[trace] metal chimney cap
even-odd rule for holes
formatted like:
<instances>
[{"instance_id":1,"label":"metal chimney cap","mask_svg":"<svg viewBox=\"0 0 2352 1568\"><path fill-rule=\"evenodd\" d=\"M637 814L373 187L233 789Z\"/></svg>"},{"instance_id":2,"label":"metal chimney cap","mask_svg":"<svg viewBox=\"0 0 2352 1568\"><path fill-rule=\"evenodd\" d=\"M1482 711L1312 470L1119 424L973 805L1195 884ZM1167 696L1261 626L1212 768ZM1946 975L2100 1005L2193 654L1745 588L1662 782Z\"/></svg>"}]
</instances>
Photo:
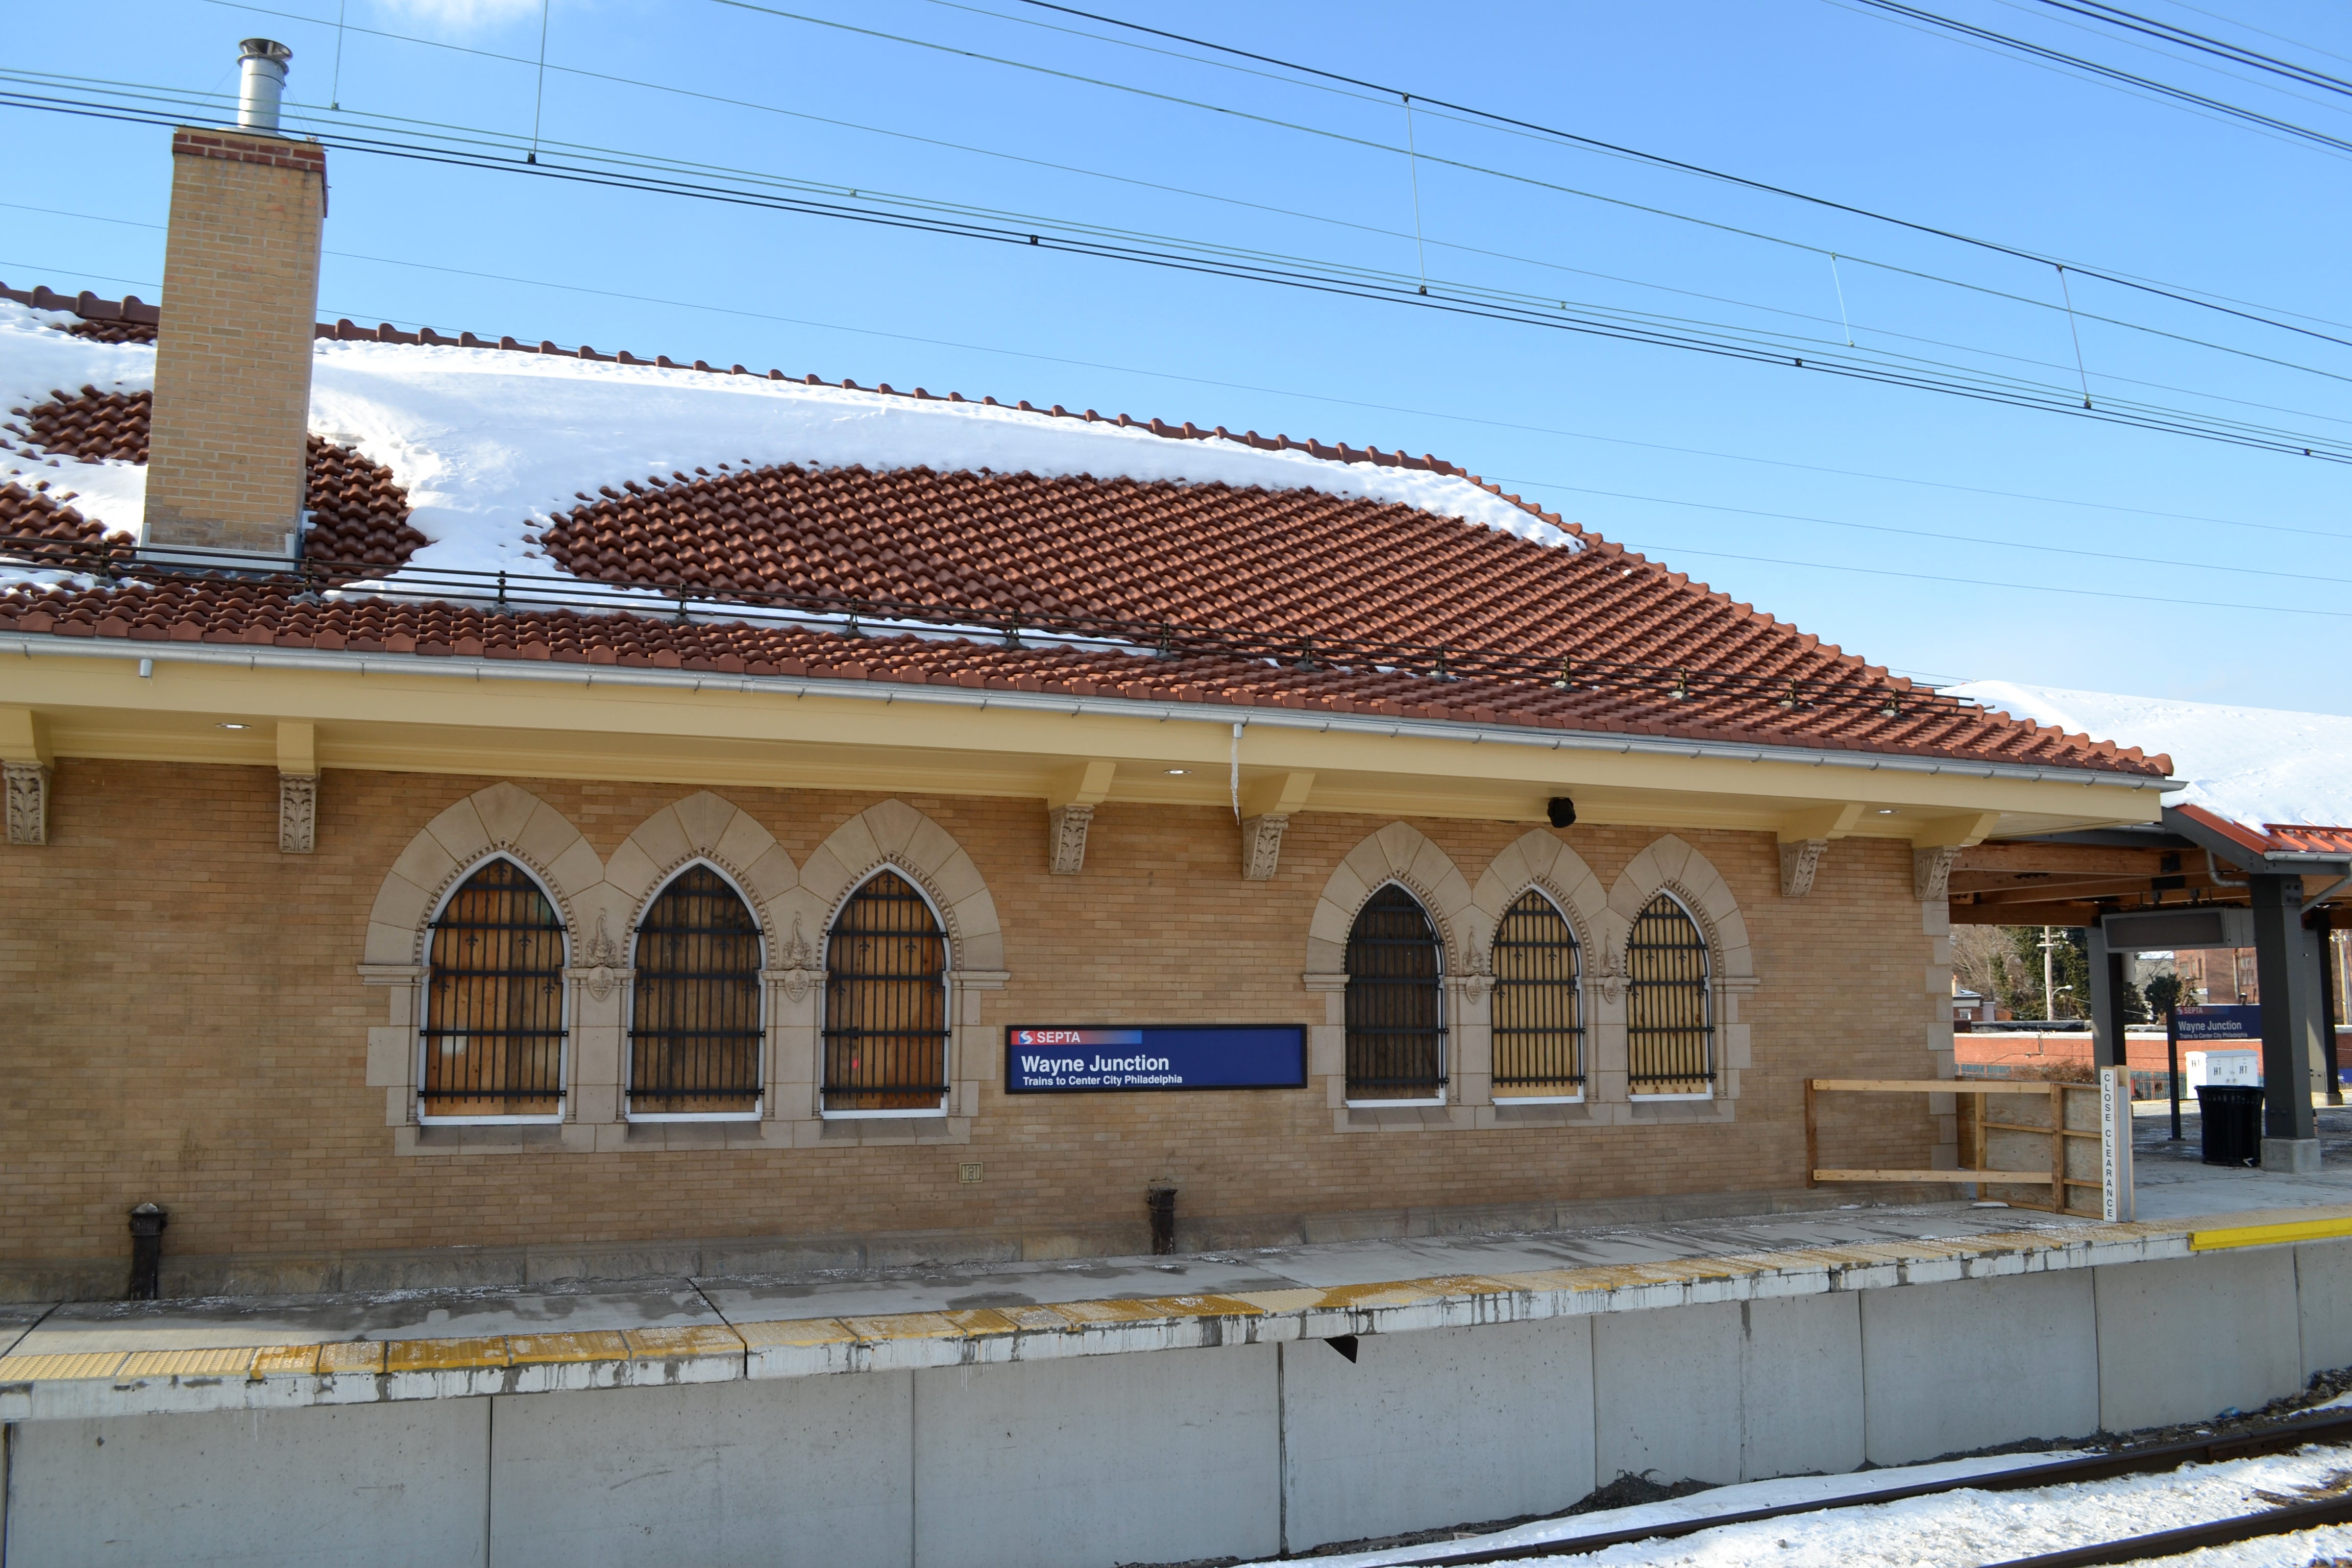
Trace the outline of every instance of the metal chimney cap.
<instances>
[{"instance_id":1,"label":"metal chimney cap","mask_svg":"<svg viewBox=\"0 0 2352 1568\"><path fill-rule=\"evenodd\" d=\"M290 59L292 52L289 47L273 40L257 37L240 40L240 59L257 58L281 64Z\"/></svg>"}]
</instances>

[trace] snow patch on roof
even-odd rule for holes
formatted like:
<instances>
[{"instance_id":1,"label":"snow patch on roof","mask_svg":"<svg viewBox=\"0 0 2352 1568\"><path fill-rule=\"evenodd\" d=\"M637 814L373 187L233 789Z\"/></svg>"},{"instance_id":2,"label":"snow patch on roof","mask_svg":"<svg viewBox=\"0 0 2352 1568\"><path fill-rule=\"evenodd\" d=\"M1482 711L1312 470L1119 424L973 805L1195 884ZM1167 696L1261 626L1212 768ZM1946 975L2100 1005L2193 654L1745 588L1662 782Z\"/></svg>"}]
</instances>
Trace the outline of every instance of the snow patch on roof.
<instances>
[{"instance_id":1,"label":"snow patch on roof","mask_svg":"<svg viewBox=\"0 0 2352 1568\"><path fill-rule=\"evenodd\" d=\"M1225 439L1174 440L1139 430L971 403L937 401L720 374L454 347L331 342L320 343L314 370L312 430L388 466L411 496L413 525L435 542L413 558L417 568L489 570L515 567L527 552L524 532L597 487L731 464L998 471L1321 491L1455 517L1544 545L1577 548L1575 536L1461 479L1425 471L1336 462L1293 451L1263 452Z\"/></svg>"},{"instance_id":2,"label":"snow patch on roof","mask_svg":"<svg viewBox=\"0 0 2352 1568\"><path fill-rule=\"evenodd\" d=\"M2188 782L2187 791L2167 796L2167 805L2196 805L2257 829L2268 823L2352 827L2352 717L2072 690L2000 681L1978 681L1945 689L1948 693L2018 717L2171 755L2174 776Z\"/></svg>"},{"instance_id":3,"label":"snow patch on roof","mask_svg":"<svg viewBox=\"0 0 2352 1568\"><path fill-rule=\"evenodd\" d=\"M154 350L150 344L105 344L57 330L79 320L69 312L40 311L0 298L0 417L12 409L29 409L61 392L72 396L87 384L104 392L132 393L152 389ZM46 481L48 494L110 530L138 535L144 517L145 468L120 459L90 464L69 458L39 456L22 450L0 450L0 484L15 482L29 489ZM4 436L13 447L26 445L12 436Z\"/></svg>"}]
</instances>

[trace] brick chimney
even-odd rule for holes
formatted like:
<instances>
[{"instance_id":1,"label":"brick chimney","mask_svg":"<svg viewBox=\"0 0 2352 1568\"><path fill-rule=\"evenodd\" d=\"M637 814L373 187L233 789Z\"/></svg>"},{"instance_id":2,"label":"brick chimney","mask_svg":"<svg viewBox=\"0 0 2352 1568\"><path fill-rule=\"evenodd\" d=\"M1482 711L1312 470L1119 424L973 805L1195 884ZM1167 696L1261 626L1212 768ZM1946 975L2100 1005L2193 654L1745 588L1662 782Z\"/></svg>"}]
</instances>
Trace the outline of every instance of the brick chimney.
<instances>
[{"instance_id":1,"label":"brick chimney","mask_svg":"<svg viewBox=\"0 0 2352 1568\"><path fill-rule=\"evenodd\" d=\"M145 512L145 552L167 560L247 568L281 564L298 556L305 499L308 421L322 223L327 203L324 148L278 132L278 99L290 50L268 39L243 43L239 124L235 130L177 129L173 135L173 177L157 354Z\"/></svg>"}]
</instances>

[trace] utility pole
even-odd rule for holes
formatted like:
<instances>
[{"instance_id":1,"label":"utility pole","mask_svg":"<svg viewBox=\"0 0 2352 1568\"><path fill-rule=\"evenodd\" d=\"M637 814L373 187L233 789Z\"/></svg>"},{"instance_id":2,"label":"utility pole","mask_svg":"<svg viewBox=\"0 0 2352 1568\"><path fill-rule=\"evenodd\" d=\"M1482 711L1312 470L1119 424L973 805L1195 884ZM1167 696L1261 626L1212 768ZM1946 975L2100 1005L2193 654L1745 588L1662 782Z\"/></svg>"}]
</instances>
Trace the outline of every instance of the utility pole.
<instances>
[{"instance_id":1,"label":"utility pole","mask_svg":"<svg viewBox=\"0 0 2352 1568\"><path fill-rule=\"evenodd\" d=\"M2043 960L2044 1000L2044 1020L2055 1020L2053 957L2054 952L2053 927L2043 926L2041 945Z\"/></svg>"}]
</instances>

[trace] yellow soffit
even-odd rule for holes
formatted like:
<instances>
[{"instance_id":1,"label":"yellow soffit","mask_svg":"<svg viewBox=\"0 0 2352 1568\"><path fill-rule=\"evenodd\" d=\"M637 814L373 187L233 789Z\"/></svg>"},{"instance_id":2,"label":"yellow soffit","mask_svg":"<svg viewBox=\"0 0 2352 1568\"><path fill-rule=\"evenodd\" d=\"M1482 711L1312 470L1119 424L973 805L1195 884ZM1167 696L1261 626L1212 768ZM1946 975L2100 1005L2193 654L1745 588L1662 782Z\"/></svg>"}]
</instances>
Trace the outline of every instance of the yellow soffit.
<instances>
[{"instance_id":1,"label":"yellow soffit","mask_svg":"<svg viewBox=\"0 0 2352 1568\"><path fill-rule=\"evenodd\" d=\"M0 634L0 655L12 655L0 701L37 714L58 755L284 766L278 726L310 724L312 767L816 787L917 788L930 793L1228 804L1235 784L1249 787L1248 805L1541 820L1548 795L1572 795L1581 821L1714 823L1783 833L1827 810L1856 835L1908 838L1962 819L2011 832L2158 820L2165 779L2074 768L1354 714L803 677L754 677L653 668L200 644L115 642Z\"/></svg>"}]
</instances>

